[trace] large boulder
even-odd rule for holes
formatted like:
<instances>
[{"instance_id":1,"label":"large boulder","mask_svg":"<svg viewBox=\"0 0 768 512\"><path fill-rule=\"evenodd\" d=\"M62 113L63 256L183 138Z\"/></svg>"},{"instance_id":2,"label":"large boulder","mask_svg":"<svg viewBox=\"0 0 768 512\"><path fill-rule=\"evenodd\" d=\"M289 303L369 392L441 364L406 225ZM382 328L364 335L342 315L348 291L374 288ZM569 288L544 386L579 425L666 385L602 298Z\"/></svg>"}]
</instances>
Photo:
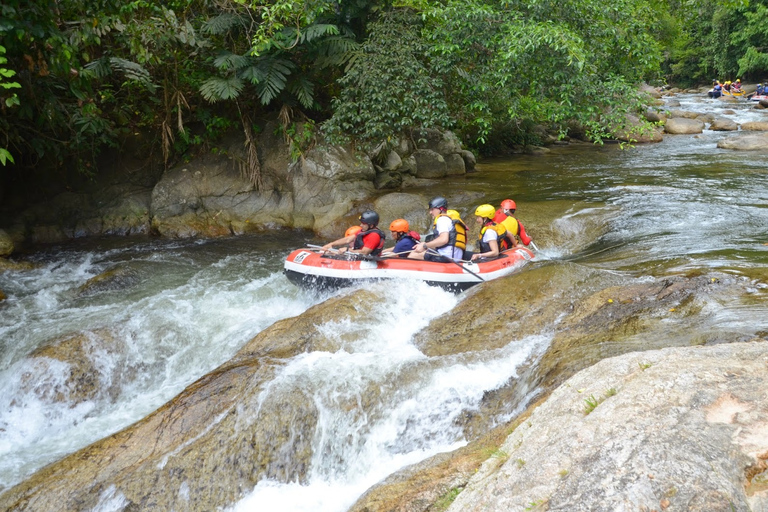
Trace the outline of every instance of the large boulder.
<instances>
[{"instance_id":1,"label":"large boulder","mask_svg":"<svg viewBox=\"0 0 768 512\"><path fill-rule=\"evenodd\" d=\"M768 134L764 133L740 133L740 134L720 140L717 144L717 148L747 151L762 150L768 149Z\"/></svg>"},{"instance_id":2,"label":"large boulder","mask_svg":"<svg viewBox=\"0 0 768 512\"><path fill-rule=\"evenodd\" d=\"M710 123L710 129L714 131L734 131L738 130L738 124L731 119L723 117L717 117Z\"/></svg>"},{"instance_id":3,"label":"large boulder","mask_svg":"<svg viewBox=\"0 0 768 512\"><path fill-rule=\"evenodd\" d=\"M430 149L418 149L413 153L416 163L416 177L421 178L442 178L446 176L448 171L446 161L442 155Z\"/></svg>"},{"instance_id":4,"label":"large boulder","mask_svg":"<svg viewBox=\"0 0 768 512\"><path fill-rule=\"evenodd\" d=\"M741 129L745 131L768 131L768 122L762 121L754 121L750 122L746 122L741 124Z\"/></svg>"},{"instance_id":5,"label":"large boulder","mask_svg":"<svg viewBox=\"0 0 768 512\"><path fill-rule=\"evenodd\" d=\"M676 348L632 353L602 361L569 379L511 433L499 450L502 455L487 460L448 509L453 512L547 510L681 510L700 512L763 510L768 506L768 396L762 391L768 387L768 342L763 341L702 347Z\"/></svg>"},{"instance_id":6,"label":"large boulder","mask_svg":"<svg viewBox=\"0 0 768 512\"><path fill-rule=\"evenodd\" d=\"M671 118L667 120L664 129L665 132L671 134L695 134L702 133L705 125L701 120L686 118Z\"/></svg>"}]
</instances>

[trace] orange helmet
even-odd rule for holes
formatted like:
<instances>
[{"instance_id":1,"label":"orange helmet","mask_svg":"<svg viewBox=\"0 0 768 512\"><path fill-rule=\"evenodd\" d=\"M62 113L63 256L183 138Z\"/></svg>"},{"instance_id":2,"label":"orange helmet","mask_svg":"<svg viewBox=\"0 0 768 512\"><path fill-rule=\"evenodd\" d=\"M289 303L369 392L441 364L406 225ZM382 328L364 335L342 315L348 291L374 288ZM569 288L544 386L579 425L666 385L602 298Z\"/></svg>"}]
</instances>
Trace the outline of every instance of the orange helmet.
<instances>
[{"instance_id":1,"label":"orange helmet","mask_svg":"<svg viewBox=\"0 0 768 512\"><path fill-rule=\"evenodd\" d=\"M397 219L392 221L390 225L389 229L394 232L402 232L407 233L409 230L409 224L407 220L403 219Z\"/></svg>"},{"instance_id":2,"label":"orange helmet","mask_svg":"<svg viewBox=\"0 0 768 512\"><path fill-rule=\"evenodd\" d=\"M516 210L516 204L513 200L509 199L506 199L501 202L501 208L507 210Z\"/></svg>"},{"instance_id":3,"label":"orange helmet","mask_svg":"<svg viewBox=\"0 0 768 512\"><path fill-rule=\"evenodd\" d=\"M345 237L347 237L359 233L362 229L360 226L356 225L357 226L352 226L347 229L345 233Z\"/></svg>"}]
</instances>

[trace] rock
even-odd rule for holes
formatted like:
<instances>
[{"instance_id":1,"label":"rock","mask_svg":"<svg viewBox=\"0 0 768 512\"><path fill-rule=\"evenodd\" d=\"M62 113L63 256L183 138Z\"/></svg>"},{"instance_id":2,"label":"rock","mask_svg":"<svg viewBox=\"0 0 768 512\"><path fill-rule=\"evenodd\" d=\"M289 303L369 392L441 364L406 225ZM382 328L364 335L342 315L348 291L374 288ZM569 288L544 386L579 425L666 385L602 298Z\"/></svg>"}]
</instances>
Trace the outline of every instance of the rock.
<instances>
[{"instance_id":1,"label":"rock","mask_svg":"<svg viewBox=\"0 0 768 512\"><path fill-rule=\"evenodd\" d=\"M670 107L680 107L681 105L680 101L676 100L670 100L667 102L667 106Z\"/></svg>"},{"instance_id":2,"label":"rock","mask_svg":"<svg viewBox=\"0 0 768 512\"><path fill-rule=\"evenodd\" d=\"M735 115L736 113L735 111L730 109L727 109L720 112L724 115Z\"/></svg>"},{"instance_id":3,"label":"rock","mask_svg":"<svg viewBox=\"0 0 768 512\"><path fill-rule=\"evenodd\" d=\"M761 100L757 103L764 108L768 108L768 100Z\"/></svg>"},{"instance_id":4,"label":"rock","mask_svg":"<svg viewBox=\"0 0 768 512\"><path fill-rule=\"evenodd\" d=\"M109 330L101 329L96 331L78 333L49 342L29 355L28 370L19 376L19 387L23 392L33 394L39 399L45 402L65 402L70 408L87 401L93 401L102 398L110 402L114 400L127 380L134 374L130 367L120 366L116 372L106 373L102 363L105 357L119 359L120 346L116 346L114 338ZM63 363L67 366L63 369L55 363Z\"/></svg>"},{"instance_id":5,"label":"rock","mask_svg":"<svg viewBox=\"0 0 768 512\"><path fill-rule=\"evenodd\" d=\"M714 121L715 117L714 114L702 114L698 116L697 115L696 119L700 120L706 124L710 124Z\"/></svg>"},{"instance_id":6,"label":"rock","mask_svg":"<svg viewBox=\"0 0 768 512\"><path fill-rule=\"evenodd\" d=\"M465 163L463 158L461 154L457 153L447 154L444 158L446 163L447 176L457 175L462 175L466 173Z\"/></svg>"},{"instance_id":7,"label":"rock","mask_svg":"<svg viewBox=\"0 0 768 512\"><path fill-rule=\"evenodd\" d=\"M386 161L383 163L382 168L385 171L395 171L399 169L402 164L402 160L399 154L395 151L390 151L387 156Z\"/></svg>"},{"instance_id":8,"label":"rock","mask_svg":"<svg viewBox=\"0 0 768 512\"><path fill-rule=\"evenodd\" d=\"M37 267L33 264L25 261L19 262L14 261L3 258L0 258L0 272L7 271L22 271L31 270Z\"/></svg>"},{"instance_id":9,"label":"rock","mask_svg":"<svg viewBox=\"0 0 768 512\"><path fill-rule=\"evenodd\" d=\"M7 299L7 295L0 289L0 302L1 302Z\"/></svg>"},{"instance_id":10,"label":"rock","mask_svg":"<svg viewBox=\"0 0 768 512\"><path fill-rule=\"evenodd\" d=\"M653 87L648 84L643 83L640 87L640 91L644 92L653 98L657 99L662 97L661 93L658 89Z\"/></svg>"},{"instance_id":11,"label":"rock","mask_svg":"<svg viewBox=\"0 0 768 512\"><path fill-rule=\"evenodd\" d=\"M9 234L4 230L0 228L0 258L4 258L9 256L13 253L14 249L14 244L13 240Z\"/></svg>"},{"instance_id":12,"label":"rock","mask_svg":"<svg viewBox=\"0 0 768 512\"><path fill-rule=\"evenodd\" d=\"M488 459L448 509L452 511L522 511L538 503L544 510L659 510L671 506L676 510L703 511L760 510L768 504L768 490L764 484L768 458L768 398L762 391L768 384L768 343L764 341L689 348L672 348L628 354L604 360L566 381L512 433L498 451L505 456Z\"/></svg>"},{"instance_id":13,"label":"rock","mask_svg":"<svg viewBox=\"0 0 768 512\"><path fill-rule=\"evenodd\" d=\"M717 147L722 149L743 150L743 151L762 150L768 149L768 134L764 133L743 133L735 136L720 140L717 144Z\"/></svg>"},{"instance_id":14,"label":"rock","mask_svg":"<svg viewBox=\"0 0 768 512\"><path fill-rule=\"evenodd\" d=\"M622 141L636 143L660 142L663 138L662 132L661 128L651 126L646 122L634 115L628 114L625 119L625 125L616 131L615 137Z\"/></svg>"},{"instance_id":15,"label":"rock","mask_svg":"<svg viewBox=\"0 0 768 512\"><path fill-rule=\"evenodd\" d=\"M90 510L109 497L120 503L120 510L217 510L232 504L261 479L268 478L284 482L305 482L312 457L312 441L319 415L313 399L313 383L299 380L279 392L273 392L264 385L271 382L282 365L274 363L305 352L342 350L343 343L356 341L355 333L350 334L351 340L327 334L320 326L335 321L364 326L371 307L382 300L381 296L366 290L360 290L327 301L309 309L299 317L279 321L250 341L232 360L190 385L177 397L144 419L40 470L27 480L0 494L0 510ZM350 410L360 407L360 403L349 403Z\"/></svg>"},{"instance_id":16,"label":"rock","mask_svg":"<svg viewBox=\"0 0 768 512\"><path fill-rule=\"evenodd\" d=\"M671 118L667 120L664 129L665 132L671 134L692 134L701 133L704 128L704 123L698 119L682 118Z\"/></svg>"},{"instance_id":17,"label":"rock","mask_svg":"<svg viewBox=\"0 0 768 512\"><path fill-rule=\"evenodd\" d=\"M385 218L387 223L397 218L402 218L408 221L411 229L417 232L422 233L426 232L431 223L430 218L427 211L429 199L416 194L406 193L390 193L376 199L373 206L383 220Z\"/></svg>"},{"instance_id":18,"label":"rock","mask_svg":"<svg viewBox=\"0 0 768 512\"><path fill-rule=\"evenodd\" d=\"M475 170L476 164L476 159L474 154L470 151L466 150L462 150L460 153L464 161L465 167L466 172L470 172Z\"/></svg>"},{"instance_id":19,"label":"rock","mask_svg":"<svg viewBox=\"0 0 768 512\"><path fill-rule=\"evenodd\" d=\"M462 150L460 141L453 132L449 131L442 132L434 129L429 129L421 130L417 129L412 131L412 137L416 144L416 149L426 149L431 150L443 156L454 153L460 153Z\"/></svg>"},{"instance_id":20,"label":"rock","mask_svg":"<svg viewBox=\"0 0 768 512\"><path fill-rule=\"evenodd\" d=\"M747 122L741 124L741 129L745 131L768 131L768 122L762 122L759 121L755 122Z\"/></svg>"},{"instance_id":21,"label":"rock","mask_svg":"<svg viewBox=\"0 0 768 512\"><path fill-rule=\"evenodd\" d=\"M676 118L695 119L699 118L702 114L702 113L680 110L673 110L669 112L669 118Z\"/></svg>"},{"instance_id":22,"label":"rock","mask_svg":"<svg viewBox=\"0 0 768 512\"><path fill-rule=\"evenodd\" d=\"M377 190L386 189L397 189L403 184L403 175L398 172L390 172L381 170L383 171L377 173L374 181L374 185Z\"/></svg>"},{"instance_id":23,"label":"rock","mask_svg":"<svg viewBox=\"0 0 768 512\"><path fill-rule=\"evenodd\" d=\"M428 149L419 149L413 153L416 163L416 177L421 178L441 178L447 176L447 165L443 156L432 150Z\"/></svg>"},{"instance_id":24,"label":"rock","mask_svg":"<svg viewBox=\"0 0 768 512\"><path fill-rule=\"evenodd\" d=\"M738 124L734 121L728 118L721 117L717 117L711 122L710 129L714 131L734 131L738 130Z\"/></svg>"},{"instance_id":25,"label":"rock","mask_svg":"<svg viewBox=\"0 0 768 512\"><path fill-rule=\"evenodd\" d=\"M124 290L137 284L142 280L138 270L126 264L119 264L91 278L78 288L78 294L81 296L89 296L103 292Z\"/></svg>"},{"instance_id":26,"label":"rock","mask_svg":"<svg viewBox=\"0 0 768 512\"><path fill-rule=\"evenodd\" d=\"M651 110L648 110L643 113L643 117L648 121L652 123L657 123L662 121L666 119L666 116L659 115L659 112Z\"/></svg>"}]
</instances>

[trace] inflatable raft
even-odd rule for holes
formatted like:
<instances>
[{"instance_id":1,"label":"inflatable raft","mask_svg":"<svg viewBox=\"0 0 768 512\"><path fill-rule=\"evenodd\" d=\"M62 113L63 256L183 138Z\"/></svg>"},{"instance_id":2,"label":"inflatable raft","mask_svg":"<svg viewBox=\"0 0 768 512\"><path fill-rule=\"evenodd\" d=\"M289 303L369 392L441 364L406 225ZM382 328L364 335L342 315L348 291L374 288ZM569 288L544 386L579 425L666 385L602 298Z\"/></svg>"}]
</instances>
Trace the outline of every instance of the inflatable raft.
<instances>
[{"instance_id":1,"label":"inflatable raft","mask_svg":"<svg viewBox=\"0 0 768 512\"><path fill-rule=\"evenodd\" d=\"M284 271L289 280L299 286L306 288L325 289L342 287L370 280L385 279L415 279L456 292L465 290L479 283L508 275L522 268L526 263L534 258L534 253L523 246L502 252L498 258L473 262L464 261L441 263L395 257L387 258L364 256L356 254L321 253L315 249L297 249L290 253L285 262Z\"/></svg>"}]
</instances>

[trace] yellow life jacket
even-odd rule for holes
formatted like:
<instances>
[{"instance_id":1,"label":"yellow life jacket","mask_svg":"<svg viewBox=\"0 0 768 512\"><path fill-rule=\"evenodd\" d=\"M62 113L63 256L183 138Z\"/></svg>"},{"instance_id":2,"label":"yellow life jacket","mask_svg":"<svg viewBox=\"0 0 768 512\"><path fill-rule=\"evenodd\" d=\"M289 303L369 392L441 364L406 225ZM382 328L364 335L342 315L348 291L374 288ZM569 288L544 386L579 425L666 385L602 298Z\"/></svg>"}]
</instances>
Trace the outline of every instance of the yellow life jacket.
<instances>
[{"instance_id":1,"label":"yellow life jacket","mask_svg":"<svg viewBox=\"0 0 768 512\"><path fill-rule=\"evenodd\" d=\"M428 237L429 240L436 238L439 234L436 227L436 223L439 218L445 216L452 220L452 228L449 234L449 242L445 245L454 246L465 251L466 247L467 235L467 226L460 218L458 213L454 210L449 210L449 211L436 217L433 222L432 231Z\"/></svg>"},{"instance_id":2,"label":"yellow life jacket","mask_svg":"<svg viewBox=\"0 0 768 512\"><path fill-rule=\"evenodd\" d=\"M492 222L484 225L481 229L479 235L479 252L489 252L491 249L489 243L483 241L484 234L489 229L493 229L498 234L498 244L499 252L507 248L506 231L505 227L503 225Z\"/></svg>"}]
</instances>

